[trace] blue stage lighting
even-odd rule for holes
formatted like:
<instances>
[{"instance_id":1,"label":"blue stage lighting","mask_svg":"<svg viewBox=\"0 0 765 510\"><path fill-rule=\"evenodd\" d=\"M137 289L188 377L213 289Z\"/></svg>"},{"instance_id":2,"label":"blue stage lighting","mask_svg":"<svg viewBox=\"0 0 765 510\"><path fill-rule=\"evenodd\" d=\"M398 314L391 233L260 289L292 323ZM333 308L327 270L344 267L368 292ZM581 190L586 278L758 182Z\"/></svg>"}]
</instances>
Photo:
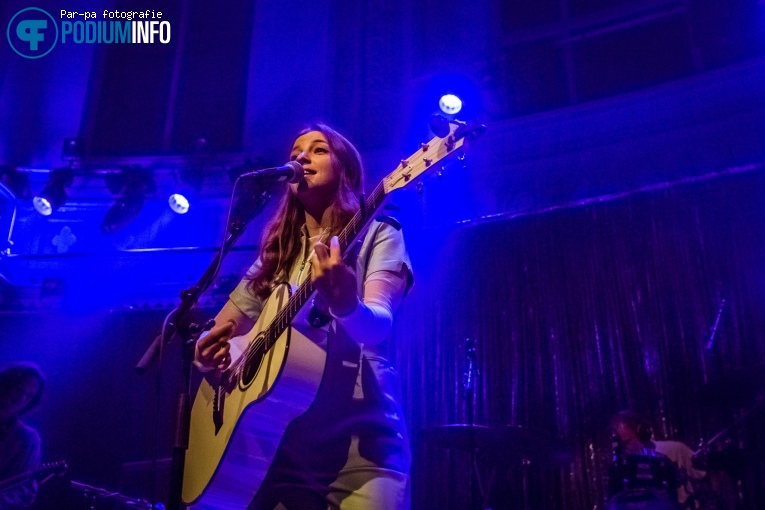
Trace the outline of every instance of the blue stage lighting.
<instances>
[{"instance_id":1,"label":"blue stage lighting","mask_svg":"<svg viewBox=\"0 0 765 510\"><path fill-rule=\"evenodd\" d=\"M33 204L38 213L44 216L48 216L52 214L54 207L48 199L44 197L37 196L33 198Z\"/></svg>"},{"instance_id":2,"label":"blue stage lighting","mask_svg":"<svg viewBox=\"0 0 765 510\"><path fill-rule=\"evenodd\" d=\"M177 214L186 214L190 207L191 202L197 200L200 196L205 172L202 164L192 164L177 171L175 175L176 181L172 189L172 193L168 199L168 204L171 210ZM197 143L202 143L205 139L200 139Z\"/></svg>"},{"instance_id":3,"label":"blue stage lighting","mask_svg":"<svg viewBox=\"0 0 765 510\"><path fill-rule=\"evenodd\" d=\"M454 94L445 94L440 98L439 105L440 109L445 113L449 115L453 115L459 113L462 108L462 100Z\"/></svg>"},{"instance_id":4,"label":"blue stage lighting","mask_svg":"<svg viewBox=\"0 0 765 510\"><path fill-rule=\"evenodd\" d=\"M185 214L189 209L189 201L184 195L177 193L170 195L168 203L172 211L178 214Z\"/></svg>"},{"instance_id":5,"label":"blue stage lighting","mask_svg":"<svg viewBox=\"0 0 765 510\"><path fill-rule=\"evenodd\" d=\"M57 209L64 204L67 198L65 187L72 185L72 171L68 168L62 168L60 169L54 169L50 174L48 184L33 199L33 204L38 213L45 216L51 215L53 211Z\"/></svg>"}]
</instances>

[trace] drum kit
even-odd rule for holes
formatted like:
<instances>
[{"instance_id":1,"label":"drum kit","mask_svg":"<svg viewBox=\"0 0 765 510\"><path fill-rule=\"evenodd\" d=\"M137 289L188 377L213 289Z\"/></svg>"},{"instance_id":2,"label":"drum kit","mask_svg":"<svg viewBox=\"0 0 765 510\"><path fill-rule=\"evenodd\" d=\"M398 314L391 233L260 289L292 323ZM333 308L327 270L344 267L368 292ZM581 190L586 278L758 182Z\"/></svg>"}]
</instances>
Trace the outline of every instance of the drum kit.
<instances>
[{"instance_id":1,"label":"drum kit","mask_svg":"<svg viewBox=\"0 0 765 510\"><path fill-rule=\"evenodd\" d=\"M609 497L606 510L630 510L635 509L658 510L675 510L680 509L676 495L678 481L677 472L673 463L666 457L652 450L645 450L639 453L616 454L609 469L608 477Z\"/></svg>"},{"instance_id":2,"label":"drum kit","mask_svg":"<svg viewBox=\"0 0 765 510\"><path fill-rule=\"evenodd\" d=\"M532 508L529 481L531 468L557 468L569 465L573 459L571 448L563 441L527 427L512 425L501 427L461 424L450 424L433 427L423 430L420 437L426 444L447 449L478 453L482 463L490 465L489 475L482 477L475 458L472 468L478 481L483 510L490 508L492 502L497 503L497 476L500 470L520 472L521 492L510 496L517 508L525 510ZM608 474L609 486L606 510L630 510L635 509L658 510L676 510L680 508L674 495L677 487L677 471L667 457L650 450L637 453L615 455Z\"/></svg>"},{"instance_id":3,"label":"drum kit","mask_svg":"<svg viewBox=\"0 0 765 510\"><path fill-rule=\"evenodd\" d=\"M694 455L694 465L707 472L707 477L700 481L689 480L669 458L652 450L625 453L615 448L608 472L608 494L603 506L607 510L678 510L683 509L706 510L732 510L740 507L741 496L735 486L733 473L748 461L760 458L755 454L744 455L740 449L731 446L729 438L765 401L760 394L753 406L744 412L730 425L702 444ZM529 474L531 467L554 468L568 466L573 460L572 449L561 440L527 427L512 425L502 427L462 424L450 424L432 427L422 431L420 437L428 445L471 453L471 469L477 478L483 509L490 508L490 501L496 501L497 486L495 482L500 471L520 473L522 492L512 496L517 508L526 510L530 509ZM678 501L677 489L689 485L694 489L682 506ZM477 460L490 466L489 476L481 476ZM735 487L733 489L720 488L720 479ZM733 493L726 496L725 491Z\"/></svg>"},{"instance_id":4,"label":"drum kit","mask_svg":"<svg viewBox=\"0 0 765 510\"><path fill-rule=\"evenodd\" d=\"M706 476L698 480L691 479L684 470L680 470L666 457L652 450L626 454L615 450L608 474L608 498L605 510L647 509L652 510L674 510L678 509L707 510L732 510L746 507L736 478L742 469L754 462L762 460L762 456L754 452L747 453L732 444L731 433L740 427L765 401L760 395L754 405L744 412L731 424L700 445L693 455L693 467ZM687 497L681 506L677 501L678 487L683 487Z\"/></svg>"}]
</instances>

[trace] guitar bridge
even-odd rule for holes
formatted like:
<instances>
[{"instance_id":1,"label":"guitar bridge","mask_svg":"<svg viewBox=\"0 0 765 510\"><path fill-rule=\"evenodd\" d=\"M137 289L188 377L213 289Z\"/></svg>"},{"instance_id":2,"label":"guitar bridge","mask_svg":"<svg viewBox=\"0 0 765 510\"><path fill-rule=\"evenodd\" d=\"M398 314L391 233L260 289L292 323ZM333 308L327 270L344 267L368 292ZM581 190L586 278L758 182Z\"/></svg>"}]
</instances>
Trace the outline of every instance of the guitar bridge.
<instances>
[{"instance_id":1,"label":"guitar bridge","mask_svg":"<svg viewBox=\"0 0 765 510\"><path fill-rule=\"evenodd\" d=\"M223 379L216 387L213 400L213 421L215 428L215 435L219 432L223 424L223 416L225 397L225 386L227 383L225 375Z\"/></svg>"}]
</instances>

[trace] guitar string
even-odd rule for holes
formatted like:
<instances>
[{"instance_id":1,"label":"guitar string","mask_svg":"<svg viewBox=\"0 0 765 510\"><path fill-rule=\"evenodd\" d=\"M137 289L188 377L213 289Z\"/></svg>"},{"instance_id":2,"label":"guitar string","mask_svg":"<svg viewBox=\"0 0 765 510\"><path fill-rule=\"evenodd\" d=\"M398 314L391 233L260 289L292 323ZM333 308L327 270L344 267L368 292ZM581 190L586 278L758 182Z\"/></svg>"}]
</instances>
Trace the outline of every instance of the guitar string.
<instances>
[{"instance_id":1,"label":"guitar string","mask_svg":"<svg viewBox=\"0 0 765 510\"><path fill-rule=\"evenodd\" d=\"M261 340L252 344L248 350L247 363L251 363L253 356L259 353L264 342L269 342L276 335L274 329L286 329L286 320L288 315L293 313L302 306L307 298L313 291L312 281L308 280L301 285L290 299L286 306L279 311L267 328L264 329L265 333ZM361 211L359 211L348 224L341 233L339 237L342 245L346 243L349 232L356 229L358 223L361 219ZM371 206L380 199L380 185L373 192L368 202L367 208Z\"/></svg>"},{"instance_id":2,"label":"guitar string","mask_svg":"<svg viewBox=\"0 0 765 510\"><path fill-rule=\"evenodd\" d=\"M238 362L234 375L239 374L239 369L243 370L247 368L260 353L264 344L276 341L270 337L278 338L287 326L288 315L294 315L303 305L313 291L313 281L309 279L302 284L290 298L287 304L276 315L264 330L265 334L258 340L247 347L243 362ZM347 248L346 244L349 234L356 231L358 224L363 218L361 208L352 218L338 236L341 245L343 249ZM378 208L384 195L384 188L382 180L365 201L367 212ZM282 329L277 336L274 330Z\"/></svg>"}]
</instances>

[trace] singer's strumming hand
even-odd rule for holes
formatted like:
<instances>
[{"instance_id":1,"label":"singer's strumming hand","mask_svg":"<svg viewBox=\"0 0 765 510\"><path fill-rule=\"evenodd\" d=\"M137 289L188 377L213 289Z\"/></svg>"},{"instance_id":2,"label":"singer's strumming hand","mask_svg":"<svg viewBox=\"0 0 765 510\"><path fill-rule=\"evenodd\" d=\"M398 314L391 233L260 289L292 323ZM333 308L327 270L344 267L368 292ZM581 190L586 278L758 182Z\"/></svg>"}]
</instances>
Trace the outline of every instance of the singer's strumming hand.
<instances>
[{"instance_id":1,"label":"singer's strumming hand","mask_svg":"<svg viewBox=\"0 0 765 510\"><path fill-rule=\"evenodd\" d=\"M356 287L357 283L354 271L344 263L337 236L333 236L329 247L319 242L314 246L315 254L311 259L312 271L312 277L317 290L321 296L327 303L332 314L336 316L341 316L349 314L354 311L359 302Z\"/></svg>"}]
</instances>

